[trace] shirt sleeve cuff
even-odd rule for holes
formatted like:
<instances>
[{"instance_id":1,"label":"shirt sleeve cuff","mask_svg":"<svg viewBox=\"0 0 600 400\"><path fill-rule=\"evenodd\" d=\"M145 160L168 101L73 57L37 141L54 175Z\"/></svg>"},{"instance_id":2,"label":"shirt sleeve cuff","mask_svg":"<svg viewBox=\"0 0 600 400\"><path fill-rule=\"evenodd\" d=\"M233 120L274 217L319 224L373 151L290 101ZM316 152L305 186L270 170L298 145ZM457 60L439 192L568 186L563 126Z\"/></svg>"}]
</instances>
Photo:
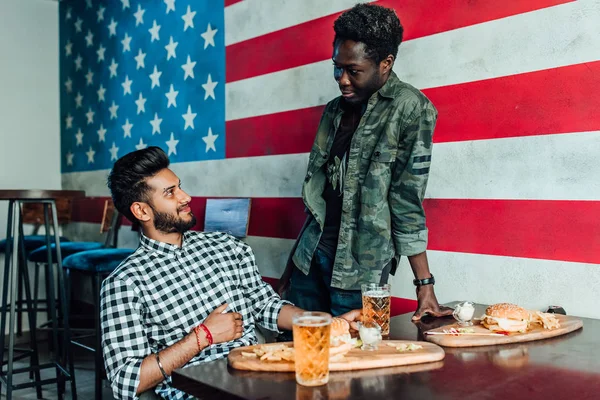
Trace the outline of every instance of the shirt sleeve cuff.
<instances>
[{"instance_id":1,"label":"shirt sleeve cuff","mask_svg":"<svg viewBox=\"0 0 600 400\"><path fill-rule=\"evenodd\" d=\"M117 398L137 400L140 399L136 392L140 382L140 372L143 359L137 359L132 363L128 363L118 372L113 381L111 381L112 385L113 393L117 395Z\"/></svg>"},{"instance_id":2,"label":"shirt sleeve cuff","mask_svg":"<svg viewBox=\"0 0 600 400\"><path fill-rule=\"evenodd\" d=\"M394 241L396 248L396 254L406 256L411 256L422 253L427 250L428 236L428 229L424 229L415 233L401 233L395 232L393 233Z\"/></svg>"},{"instance_id":3,"label":"shirt sleeve cuff","mask_svg":"<svg viewBox=\"0 0 600 400\"><path fill-rule=\"evenodd\" d=\"M284 305L293 305L291 302L277 298L270 301L265 307L262 312L262 320L260 324L262 326L266 329L270 331L278 333L282 333L282 331L278 329L277 321L281 310Z\"/></svg>"}]
</instances>

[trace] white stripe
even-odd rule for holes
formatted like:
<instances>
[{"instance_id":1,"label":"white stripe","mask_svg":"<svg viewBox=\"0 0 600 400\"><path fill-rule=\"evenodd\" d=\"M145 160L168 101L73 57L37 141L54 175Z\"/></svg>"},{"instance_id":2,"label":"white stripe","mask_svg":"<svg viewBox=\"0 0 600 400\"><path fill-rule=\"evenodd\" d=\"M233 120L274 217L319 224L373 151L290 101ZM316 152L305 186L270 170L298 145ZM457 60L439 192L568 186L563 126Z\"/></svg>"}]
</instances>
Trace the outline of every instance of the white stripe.
<instances>
[{"instance_id":1,"label":"white stripe","mask_svg":"<svg viewBox=\"0 0 600 400\"><path fill-rule=\"evenodd\" d=\"M262 276L276 278L280 277L286 265L291 250L296 240L253 236L247 236L244 240L253 250L255 255L256 263Z\"/></svg>"},{"instance_id":2,"label":"white stripe","mask_svg":"<svg viewBox=\"0 0 600 400\"><path fill-rule=\"evenodd\" d=\"M446 32L409 41L401 45L397 62L394 69L403 80L421 89L436 87L499 77L580 63L600 60L600 46L597 41L600 36L600 0L579 0L579 1ZM232 120L321 105L339 95L330 60L226 84L227 107L226 120ZM256 93L269 93L274 95L256 96Z\"/></svg>"},{"instance_id":3,"label":"white stripe","mask_svg":"<svg viewBox=\"0 0 600 400\"><path fill-rule=\"evenodd\" d=\"M299 67L225 84L226 98L226 120L233 120L322 105L339 95L339 89L333 78L333 71L332 62L328 60ZM271 95L256 96L257 92Z\"/></svg>"},{"instance_id":4,"label":"white stripe","mask_svg":"<svg viewBox=\"0 0 600 400\"><path fill-rule=\"evenodd\" d=\"M427 198L573 200L600 200L600 166L595 155L600 154L600 132L575 133L434 144ZM307 153L298 154L228 159L215 161L192 162L172 164L172 168L182 180L184 187L192 196L239 197L300 197L307 164ZM109 196L105 183L107 171L94 171L63 174L63 188L85 190L87 196Z\"/></svg>"},{"instance_id":5,"label":"white stripe","mask_svg":"<svg viewBox=\"0 0 600 400\"><path fill-rule=\"evenodd\" d=\"M600 265L524 258L433 251L428 251L428 257L432 272L436 278L435 292L440 302L448 302L458 300L468 300L486 304L505 302L512 302L527 308L545 311L551 305L559 305L564 307L568 314L583 317L600 318L600 310L589 305L600 303ZM415 299L415 292L412 283L413 276L407 259L403 258L399 266L396 276L391 279L393 296Z\"/></svg>"},{"instance_id":6,"label":"white stripe","mask_svg":"<svg viewBox=\"0 0 600 400\"><path fill-rule=\"evenodd\" d=\"M229 45L240 42L315 19L342 11L353 6L357 3L369 2L374 0L330 0L326 1L320 0L245 0L225 8L225 44Z\"/></svg>"},{"instance_id":7,"label":"white stripe","mask_svg":"<svg viewBox=\"0 0 600 400\"><path fill-rule=\"evenodd\" d=\"M306 172L308 157L306 153L298 154L226 159L220 160L179 163L172 164L170 168L177 174L182 181L183 187L191 196L238 197L299 197L301 193L301 186ZM62 174L62 189L77 188L86 192L86 196L109 196L109 192L105 182L109 170L80 172Z\"/></svg>"},{"instance_id":8,"label":"white stripe","mask_svg":"<svg viewBox=\"0 0 600 400\"><path fill-rule=\"evenodd\" d=\"M98 170L94 171L76 172L68 173L64 173L61 175L62 183L62 190L84 190L87 197L104 196L110 196L109 190L106 184L106 180L109 172L109 170Z\"/></svg>"},{"instance_id":9,"label":"white stripe","mask_svg":"<svg viewBox=\"0 0 600 400\"><path fill-rule=\"evenodd\" d=\"M600 200L600 163L597 156L600 152L600 132L587 132L446 143L434 144L427 198L490 199L574 200Z\"/></svg>"},{"instance_id":10,"label":"white stripe","mask_svg":"<svg viewBox=\"0 0 600 400\"><path fill-rule=\"evenodd\" d=\"M104 243L107 234L100 233L100 223L82 222L71 222L63 227L63 235L73 241L89 241L93 242ZM124 225L119 228L117 244L119 248L130 248L134 249L138 247L139 243L139 234L131 229L131 226Z\"/></svg>"}]
</instances>

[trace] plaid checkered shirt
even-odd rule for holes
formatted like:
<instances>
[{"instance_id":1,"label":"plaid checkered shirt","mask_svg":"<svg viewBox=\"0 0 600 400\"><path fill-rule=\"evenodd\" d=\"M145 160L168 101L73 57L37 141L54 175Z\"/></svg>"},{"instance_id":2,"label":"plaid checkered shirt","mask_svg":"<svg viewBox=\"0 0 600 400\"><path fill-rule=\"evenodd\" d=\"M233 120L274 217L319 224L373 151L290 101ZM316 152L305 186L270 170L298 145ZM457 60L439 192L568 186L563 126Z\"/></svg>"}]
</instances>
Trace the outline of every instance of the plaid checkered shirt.
<instances>
[{"instance_id":1,"label":"plaid checkered shirt","mask_svg":"<svg viewBox=\"0 0 600 400\"><path fill-rule=\"evenodd\" d=\"M243 314L244 332L241 338L230 342L215 344L205 349L188 362L185 367L223 358L235 347L256 344L255 323L269 330L278 332L277 319L282 306L288 302L281 300L269 285L263 281L256 266L253 253L248 245L227 234L215 233L186 232L181 247L153 240L142 235L140 247L103 282L101 301L102 347L108 377L115 397L121 399L135 399L140 377L141 362L146 356L164 349L180 340L205 319L216 307L228 302L227 310ZM155 392L163 398L172 399L194 398L171 386L170 379L158 385Z\"/></svg>"}]
</instances>

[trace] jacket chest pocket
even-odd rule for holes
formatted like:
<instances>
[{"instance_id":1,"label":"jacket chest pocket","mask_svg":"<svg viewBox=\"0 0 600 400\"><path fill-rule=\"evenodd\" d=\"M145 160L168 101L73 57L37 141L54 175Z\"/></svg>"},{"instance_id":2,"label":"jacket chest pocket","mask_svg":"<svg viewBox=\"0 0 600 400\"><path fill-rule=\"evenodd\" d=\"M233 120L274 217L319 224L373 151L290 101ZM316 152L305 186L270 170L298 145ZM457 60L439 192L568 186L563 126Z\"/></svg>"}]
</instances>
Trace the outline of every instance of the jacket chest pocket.
<instances>
[{"instance_id":1,"label":"jacket chest pocket","mask_svg":"<svg viewBox=\"0 0 600 400\"><path fill-rule=\"evenodd\" d=\"M375 148L371 154L363 154L361 161L361 171L365 171L361 175L361 183L360 187L361 199L361 203L380 206L387 202L387 196L391 181L392 173L397 153L397 148Z\"/></svg>"}]
</instances>

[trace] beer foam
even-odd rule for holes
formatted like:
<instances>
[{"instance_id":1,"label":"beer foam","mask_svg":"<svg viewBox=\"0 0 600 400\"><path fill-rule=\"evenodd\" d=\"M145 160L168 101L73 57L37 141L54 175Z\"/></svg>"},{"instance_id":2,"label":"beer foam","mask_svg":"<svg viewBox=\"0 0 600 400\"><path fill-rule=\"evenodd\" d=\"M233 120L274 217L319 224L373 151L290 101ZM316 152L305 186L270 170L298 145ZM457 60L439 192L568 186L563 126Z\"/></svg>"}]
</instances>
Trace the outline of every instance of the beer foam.
<instances>
[{"instance_id":1,"label":"beer foam","mask_svg":"<svg viewBox=\"0 0 600 400\"><path fill-rule=\"evenodd\" d=\"M302 317L297 319L294 321L294 325L301 326L314 326L316 327L321 326L325 326L330 324L330 321L329 321L322 317L314 316L305 316L307 317Z\"/></svg>"},{"instance_id":2,"label":"beer foam","mask_svg":"<svg viewBox=\"0 0 600 400\"><path fill-rule=\"evenodd\" d=\"M369 291L362 294L365 296L376 298L381 298L390 297L390 293L388 291L380 290L372 290L374 291Z\"/></svg>"}]
</instances>

